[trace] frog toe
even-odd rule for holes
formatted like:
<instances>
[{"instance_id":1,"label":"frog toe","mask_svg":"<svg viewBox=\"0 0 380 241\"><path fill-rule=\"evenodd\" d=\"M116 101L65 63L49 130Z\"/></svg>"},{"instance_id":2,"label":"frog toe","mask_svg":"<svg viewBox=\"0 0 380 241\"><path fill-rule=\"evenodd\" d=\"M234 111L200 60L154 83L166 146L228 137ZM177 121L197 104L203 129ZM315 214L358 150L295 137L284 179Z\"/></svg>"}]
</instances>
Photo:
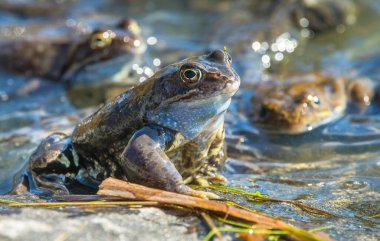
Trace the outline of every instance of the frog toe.
<instances>
[{"instance_id":1,"label":"frog toe","mask_svg":"<svg viewBox=\"0 0 380 241\"><path fill-rule=\"evenodd\" d=\"M200 186L203 187L208 187L210 184L207 178L202 177L198 177L196 178L195 178L194 182Z\"/></svg>"},{"instance_id":2,"label":"frog toe","mask_svg":"<svg viewBox=\"0 0 380 241\"><path fill-rule=\"evenodd\" d=\"M70 194L69 190L67 188L64 183L64 179L63 181L61 175L54 174L51 174L47 175L42 175L38 176L35 178L37 189L37 193L41 188L44 192L46 190L47 193L50 193L58 195L65 195Z\"/></svg>"},{"instance_id":3,"label":"frog toe","mask_svg":"<svg viewBox=\"0 0 380 241\"><path fill-rule=\"evenodd\" d=\"M224 185L228 183L228 182L227 178L222 175L218 174L218 175L213 176L209 178L208 179L209 182L213 184L222 184Z\"/></svg>"},{"instance_id":4,"label":"frog toe","mask_svg":"<svg viewBox=\"0 0 380 241\"><path fill-rule=\"evenodd\" d=\"M217 199L221 198L217 195L213 193L209 192L195 190L183 184L178 186L177 187L175 191L179 193L192 196L197 197L204 199Z\"/></svg>"}]
</instances>

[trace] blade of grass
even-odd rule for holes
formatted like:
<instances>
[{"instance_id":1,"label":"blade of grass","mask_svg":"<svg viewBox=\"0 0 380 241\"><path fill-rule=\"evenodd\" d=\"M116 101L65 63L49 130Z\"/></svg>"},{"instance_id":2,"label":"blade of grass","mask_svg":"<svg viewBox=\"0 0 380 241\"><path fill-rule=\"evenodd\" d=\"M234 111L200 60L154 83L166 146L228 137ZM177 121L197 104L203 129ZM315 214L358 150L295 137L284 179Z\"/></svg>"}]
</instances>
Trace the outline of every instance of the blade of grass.
<instances>
[{"instance_id":1,"label":"blade of grass","mask_svg":"<svg viewBox=\"0 0 380 241\"><path fill-rule=\"evenodd\" d=\"M212 185L208 187L207 188L219 191L226 193L231 193L236 194L243 195L250 198L247 200L254 201L264 201L275 202L288 203L296 206L302 209L310 212L316 214L320 215L336 217L340 217L341 216L331 213L306 205L301 202L293 200L287 200L268 197L267 195L263 195L259 192L258 191L254 193L248 192L244 190L239 189L221 185Z\"/></svg>"},{"instance_id":2,"label":"blade of grass","mask_svg":"<svg viewBox=\"0 0 380 241\"><path fill-rule=\"evenodd\" d=\"M202 217L205 221L206 222L210 229L210 231L213 231L216 236L220 239L223 239L223 237L221 233L219 231L212 219L207 213L203 212L201 212L201 215Z\"/></svg>"},{"instance_id":3,"label":"blade of grass","mask_svg":"<svg viewBox=\"0 0 380 241\"><path fill-rule=\"evenodd\" d=\"M328 225L330 226L324 226L312 229L309 230L309 232L317 232L330 229L334 228L334 226L332 225Z\"/></svg>"}]
</instances>

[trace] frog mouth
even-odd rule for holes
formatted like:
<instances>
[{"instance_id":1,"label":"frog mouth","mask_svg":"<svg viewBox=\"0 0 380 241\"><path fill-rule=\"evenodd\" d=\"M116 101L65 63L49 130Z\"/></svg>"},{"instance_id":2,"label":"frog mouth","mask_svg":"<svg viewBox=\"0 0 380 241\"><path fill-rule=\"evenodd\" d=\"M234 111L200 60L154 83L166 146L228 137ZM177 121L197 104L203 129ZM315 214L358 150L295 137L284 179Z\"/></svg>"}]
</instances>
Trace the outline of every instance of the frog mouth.
<instances>
[{"instance_id":1,"label":"frog mouth","mask_svg":"<svg viewBox=\"0 0 380 241\"><path fill-rule=\"evenodd\" d=\"M335 114L328 110L320 111L316 113L308 115L301 115L303 114L295 115L291 111L287 112L294 115L290 116L285 112L273 112L271 115L270 113L263 117L261 116L254 116L252 120L255 126L261 129L266 132L271 133L288 134L292 135L297 134L301 134L305 132L310 131L320 126L322 126L341 118L343 113L343 109L341 110L336 110Z\"/></svg>"},{"instance_id":2,"label":"frog mouth","mask_svg":"<svg viewBox=\"0 0 380 241\"><path fill-rule=\"evenodd\" d=\"M222 94L230 94L232 95L236 93L239 88L240 84L240 81L234 80L233 81L227 82L225 87L222 92Z\"/></svg>"}]
</instances>

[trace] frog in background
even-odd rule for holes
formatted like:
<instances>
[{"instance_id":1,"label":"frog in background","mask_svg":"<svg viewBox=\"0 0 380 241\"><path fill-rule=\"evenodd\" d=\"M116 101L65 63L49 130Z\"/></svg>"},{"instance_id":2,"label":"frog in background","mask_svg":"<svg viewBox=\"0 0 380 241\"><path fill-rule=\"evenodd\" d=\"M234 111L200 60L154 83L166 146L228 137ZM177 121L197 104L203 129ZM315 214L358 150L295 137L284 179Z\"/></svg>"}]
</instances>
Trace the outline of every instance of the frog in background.
<instances>
[{"instance_id":1,"label":"frog in background","mask_svg":"<svg viewBox=\"0 0 380 241\"><path fill-rule=\"evenodd\" d=\"M82 34L78 36L52 37L48 37L30 36L17 38L13 40L5 40L0 42L0 67L5 70L12 72L21 74L32 77L40 77L49 79L53 81L68 83L71 86L98 86L127 81L126 80L131 71L131 65L136 62L139 57L145 50L145 45L140 33L140 29L136 21L132 19L124 19L114 26L96 29L87 34Z\"/></svg>"},{"instance_id":2,"label":"frog in background","mask_svg":"<svg viewBox=\"0 0 380 241\"><path fill-rule=\"evenodd\" d=\"M260 82L254 85L253 91L253 95L251 99L248 112L254 125L268 132L288 134L298 134L310 131L320 126L334 121L342 117L350 103L360 108L364 107L369 105L374 97L374 85L372 81L366 78L348 79L340 77L335 77L317 72L290 76L283 78L276 77L270 80Z\"/></svg>"}]
</instances>

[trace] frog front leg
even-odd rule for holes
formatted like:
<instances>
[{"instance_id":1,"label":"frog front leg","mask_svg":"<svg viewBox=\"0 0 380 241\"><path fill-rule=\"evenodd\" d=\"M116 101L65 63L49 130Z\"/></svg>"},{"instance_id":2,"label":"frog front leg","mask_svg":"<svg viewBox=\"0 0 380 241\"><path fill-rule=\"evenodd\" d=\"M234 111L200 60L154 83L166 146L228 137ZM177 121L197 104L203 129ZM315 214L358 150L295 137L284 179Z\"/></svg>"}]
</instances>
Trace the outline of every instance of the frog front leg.
<instances>
[{"instance_id":1,"label":"frog front leg","mask_svg":"<svg viewBox=\"0 0 380 241\"><path fill-rule=\"evenodd\" d=\"M174 135L170 131L163 128L145 127L135 133L130 140L127 146L124 150L121 156L122 164L129 180L136 183L162 189L169 191L205 198L218 198L218 196L212 193L193 190L184 183L183 178L165 153L165 149L168 143L173 142Z\"/></svg>"}]
</instances>

